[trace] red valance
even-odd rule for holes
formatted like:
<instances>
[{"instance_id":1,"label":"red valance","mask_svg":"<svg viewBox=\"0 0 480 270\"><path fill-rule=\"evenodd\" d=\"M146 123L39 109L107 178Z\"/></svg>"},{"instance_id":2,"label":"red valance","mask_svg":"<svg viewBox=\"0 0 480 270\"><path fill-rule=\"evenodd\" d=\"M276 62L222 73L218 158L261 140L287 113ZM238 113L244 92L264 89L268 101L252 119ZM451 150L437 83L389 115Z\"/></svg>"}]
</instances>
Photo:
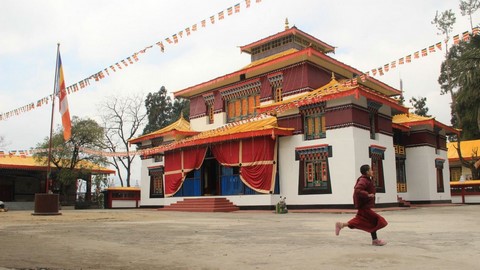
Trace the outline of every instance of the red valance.
<instances>
[{"instance_id":1,"label":"red valance","mask_svg":"<svg viewBox=\"0 0 480 270\"><path fill-rule=\"evenodd\" d=\"M240 166L240 178L244 184L256 191L262 193L270 193L274 191L276 168L276 141L269 136L264 136L262 137L254 137L237 141L231 141L211 146L212 152L219 163L225 166Z\"/></svg>"},{"instance_id":2,"label":"red valance","mask_svg":"<svg viewBox=\"0 0 480 270\"><path fill-rule=\"evenodd\" d=\"M206 155L207 146L195 148L183 149L179 151L173 151L165 152L165 196L169 197L174 195L181 187L184 180L186 176L190 171L195 170L200 168Z\"/></svg>"}]
</instances>

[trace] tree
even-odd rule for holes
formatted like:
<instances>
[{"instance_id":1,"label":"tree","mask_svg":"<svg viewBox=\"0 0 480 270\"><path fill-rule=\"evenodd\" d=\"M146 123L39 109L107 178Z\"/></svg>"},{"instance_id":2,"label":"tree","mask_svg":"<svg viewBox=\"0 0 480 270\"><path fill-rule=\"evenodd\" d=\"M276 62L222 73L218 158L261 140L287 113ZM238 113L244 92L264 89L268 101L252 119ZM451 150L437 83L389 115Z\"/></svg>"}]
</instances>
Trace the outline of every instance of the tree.
<instances>
[{"instance_id":1,"label":"tree","mask_svg":"<svg viewBox=\"0 0 480 270\"><path fill-rule=\"evenodd\" d=\"M480 6L480 1L478 0L469 0L465 1L461 0L460 3L459 7L461 11L462 16L468 15L471 27L472 30L473 28L472 15Z\"/></svg>"},{"instance_id":2,"label":"tree","mask_svg":"<svg viewBox=\"0 0 480 270\"><path fill-rule=\"evenodd\" d=\"M461 42L450 50L447 61L449 61L451 78L449 83L446 77L447 72L445 68L446 62L442 63L441 73L439 78L439 82L442 88L450 87L457 90L454 93L456 102L455 107L459 121L453 122L454 126L462 129L462 139L467 140L480 138L480 48L480 36L472 36L470 42Z\"/></svg>"},{"instance_id":3,"label":"tree","mask_svg":"<svg viewBox=\"0 0 480 270\"><path fill-rule=\"evenodd\" d=\"M87 180L87 192L86 201L90 200L89 188L90 186L89 179L83 178L91 175L91 165L101 165L105 164L105 158L94 155L83 154L80 150L82 148L99 149L102 144L103 134L103 128L98 123L91 119L81 119L77 117L72 117L72 136L70 140L65 142L63 138L63 131L59 126L52 136L52 149L51 162L56 168L49 177L55 181L52 189L62 193L64 202L68 200L67 195L68 191L76 187L77 179L83 179ZM41 164L48 166L48 151L34 153L34 158ZM43 142L37 144L37 149L49 149L49 137L46 137Z\"/></svg>"},{"instance_id":4,"label":"tree","mask_svg":"<svg viewBox=\"0 0 480 270\"><path fill-rule=\"evenodd\" d=\"M445 75L447 84L446 82L441 89L441 94L450 93L451 99L452 100L451 107L452 124L459 121L455 111L455 107L456 101L454 92L451 83L450 72L450 66L448 58L449 51L448 48L448 42L454 25L456 21L455 15L451 9L443 12L439 15L437 10L435 17L431 23L436 25L438 31L440 31L436 34L445 36L445 45L446 49L445 56L445 61L441 68Z\"/></svg>"},{"instance_id":5,"label":"tree","mask_svg":"<svg viewBox=\"0 0 480 270\"><path fill-rule=\"evenodd\" d=\"M426 106L426 102L427 98L425 97L418 97L418 99L414 97L412 97L409 101L414 108L414 113L421 116L427 117L431 117L432 116L428 115L428 107Z\"/></svg>"},{"instance_id":6,"label":"tree","mask_svg":"<svg viewBox=\"0 0 480 270\"><path fill-rule=\"evenodd\" d=\"M190 100L181 98L175 98L172 104L172 100L164 86L162 86L158 92L153 93L149 93L145 101L145 105L147 113L148 122L143 131L143 134L147 134L153 132L162 128L178 120L182 113L185 119L189 119L190 105Z\"/></svg>"},{"instance_id":7,"label":"tree","mask_svg":"<svg viewBox=\"0 0 480 270\"><path fill-rule=\"evenodd\" d=\"M143 131L143 134L147 134L157 130L168 125L171 121L171 116L172 108L171 99L167 92L166 88L163 85L158 92L148 94L145 100L145 105L147 113L148 122Z\"/></svg>"},{"instance_id":8,"label":"tree","mask_svg":"<svg viewBox=\"0 0 480 270\"><path fill-rule=\"evenodd\" d=\"M102 121L105 132L105 143L104 147L113 153L118 152L126 152L127 156L114 156L108 163L114 166L117 172L122 188L124 185L124 179L127 187L131 187L131 175L132 165L135 155L130 154L131 150L130 142L128 141L136 136L147 115L142 110L143 106L143 97L139 95L131 97L110 97L100 105L102 116ZM125 180L122 173L123 169L126 173Z\"/></svg>"},{"instance_id":9,"label":"tree","mask_svg":"<svg viewBox=\"0 0 480 270\"><path fill-rule=\"evenodd\" d=\"M190 101L187 99L179 98L175 98L172 108L171 117L170 116L171 120L172 123L176 121L180 118L180 115L183 115L184 118L188 120L189 119L190 107Z\"/></svg>"}]
</instances>

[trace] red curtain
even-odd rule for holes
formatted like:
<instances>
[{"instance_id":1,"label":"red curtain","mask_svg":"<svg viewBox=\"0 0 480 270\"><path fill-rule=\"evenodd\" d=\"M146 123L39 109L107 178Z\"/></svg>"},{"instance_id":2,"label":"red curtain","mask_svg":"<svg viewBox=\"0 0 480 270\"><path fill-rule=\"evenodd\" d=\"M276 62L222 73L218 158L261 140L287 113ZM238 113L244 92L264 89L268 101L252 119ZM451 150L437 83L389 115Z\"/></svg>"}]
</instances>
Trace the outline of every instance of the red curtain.
<instances>
[{"instance_id":1,"label":"red curtain","mask_svg":"<svg viewBox=\"0 0 480 270\"><path fill-rule=\"evenodd\" d=\"M211 146L212 152L219 163L225 166L240 166L240 177L244 184L245 184L254 190L261 193L270 193L274 190L276 167L276 149L275 145L276 141L267 136L262 137L255 137L238 141L232 141Z\"/></svg>"},{"instance_id":2,"label":"red curtain","mask_svg":"<svg viewBox=\"0 0 480 270\"><path fill-rule=\"evenodd\" d=\"M183 149L179 151L171 151L165 153L165 196L169 197L174 195L181 187L186 175L192 170L200 168L206 155L207 147L195 148Z\"/></svg>"}]
</instances>

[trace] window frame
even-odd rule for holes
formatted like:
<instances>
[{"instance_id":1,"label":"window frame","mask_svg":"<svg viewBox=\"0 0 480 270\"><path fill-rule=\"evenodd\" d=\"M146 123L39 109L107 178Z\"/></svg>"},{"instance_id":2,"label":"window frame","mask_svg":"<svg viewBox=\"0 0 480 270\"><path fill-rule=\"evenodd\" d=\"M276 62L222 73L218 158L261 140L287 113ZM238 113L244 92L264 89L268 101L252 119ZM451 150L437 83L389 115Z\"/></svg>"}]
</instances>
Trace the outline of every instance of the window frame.
<instances>
[{"instance_id":1,"label":"window frame","mask_svg":"<svg viewBox=\"0 0 480 270\"><path fill-rule=\"evenodd\" d=\"M369 156L371 160L371 167L374 173L373 174L373 179L377 194L378 193L384 193L386 192L383 166L384 154L386 148L381 146L371 145L369 148Z\"/></svg>"},{"instance_id":2,"label":"window frame","mask_svg":"<svg viewBox=\"0 0 480 270\"><path fill-rule=\"evenodd\" d=\"M305 148L297 148L295 156L299 163L299 170L298 195L304 195L327 194L332 194L332 186L330 174L329 157L332 157L332 147L327 145L321 145ZM312 172L308 172L308 167L314 168ZM311 182L310 186L307 184ZM310 175L312 179L309 179Z\"/></svg>"},{"instance_id":3,"label":"window frame","mask_svg":"<svg viewBox=\"0 0 480 270\"><path fill-rule=\"evenodd\" d=\"M150 187L149 198L164 198L165 195L164 190L164 183L163 179L164 173L164 168L162 165L162 167L149 170L150 183ZM157 186L160 186L160 192L155 192L155 187L157 183Z\"/></svg>"}]
</instances>

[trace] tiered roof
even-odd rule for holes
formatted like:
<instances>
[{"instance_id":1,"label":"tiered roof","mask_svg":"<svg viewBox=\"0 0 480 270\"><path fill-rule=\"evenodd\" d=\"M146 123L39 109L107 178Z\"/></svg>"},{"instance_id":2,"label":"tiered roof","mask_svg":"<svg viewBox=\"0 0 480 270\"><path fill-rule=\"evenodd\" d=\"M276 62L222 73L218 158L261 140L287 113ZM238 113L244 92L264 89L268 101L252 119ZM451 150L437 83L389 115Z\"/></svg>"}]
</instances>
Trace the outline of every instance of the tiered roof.
<instances>
[{"instance_id":1,"label":"tiered roof","mask_svg":"<svg viewBox=\"0 0 480 270\"><path fill-rule=\"evenodd\" d=\"M429 126L433 128L436 126L441 128L445 130L447 134L458 134L458 130L457 130L438 121L433 117L426 117L418 115L411 113L407 113L409 114L399 114L394 116L392 120L393 124L400 124L407 127L411 128L416 126L420 126L424 125Z\"/></svg>"},{"instance_id":2,"label":"tiered roof","mask_svg":"<svg viewBox=\"0 0 480 270\"><path fill-rule=\"evenodd\" d=\"M243 120L225 125L216 129L205 131L191 137L175 142L150 149L145 155L149 155L185 147L196 146L225 141L236 140L247 138L270 135L268 136L284 136L292 135L294 128L283 128L278 126L276 117L266 116L259 117Z\"/></svg>"},{"instance_id":3,"label":"tiered roof","mask_svg":"<svg viewBox=\"0 0 480 270\"><path fill-rule=\"evenodd\" d=\"M130 143L139 143L143 141L150 140L157 138L163 137L169 135L175 136L180 135L190 136L198 134L199 132L191 130L190 122L184 119L183 114L182 114L179 119L175 122L163 128L158 130L138 137L133 139L129 140Z\"/></svg>"},{"instance_id":4,"label":"tiered roof","mask_svg":"<svg viewBox=\"0 0 480 270\"><path fill-rule=\"evenodd\" d=\"M358 98L359 95L363 95L370 99L376 100L383 104L387 104L394 109L400 112L408 112L407 108L400 105L394 100L386 96L360 85L355 85L347 80L342 80L338 81L332 76L331 82L319 88L301 95L286 99L282 101L260 106L257 108L257 112L262 113L275 114L289 109L321 102L347 96L354 96Z\"/></svg>"}]
</instances>

